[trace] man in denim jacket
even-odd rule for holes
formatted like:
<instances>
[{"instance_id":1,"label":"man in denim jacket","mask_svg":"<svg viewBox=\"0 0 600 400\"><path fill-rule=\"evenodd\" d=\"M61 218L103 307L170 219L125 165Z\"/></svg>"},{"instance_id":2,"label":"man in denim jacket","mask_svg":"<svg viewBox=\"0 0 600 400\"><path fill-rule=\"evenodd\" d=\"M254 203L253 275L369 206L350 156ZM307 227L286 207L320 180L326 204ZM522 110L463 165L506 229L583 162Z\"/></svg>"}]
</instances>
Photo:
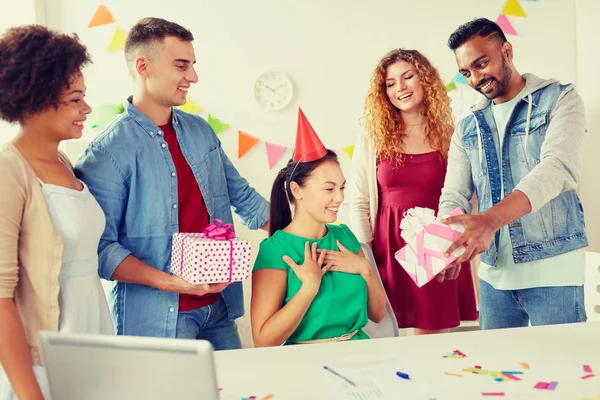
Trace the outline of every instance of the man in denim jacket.
<instances>
[{"instance_id":1,"label":"man in denim jacket","mask_svg":"<svg viewBox=\"0 0 600 400\"><path fill-rule=\"evenodd\" d=\"M485 329L577 322L585 321L584 294L585 247L587 243L582 205L576 191L581 170L585 132L584 105L572 85L562 85L554 80L543 80L531 74L520 75L513 64L513 50L498 25L486 19L476 19L461 26L450 36L448 45L454 51L459 70L471 86L486 97L482 104L474 107L471 114L459 123L451 142L446 180L440 201L440 216L458 207L467 213L471 212L470 200L476 192L479 214L447 218L445 222L461 222L465 228L464 234L447 250L449 254L464 242L467 246L466 251L446 273L452 278L458 271L459 265L481 253L480 280L480 326Z\"/></svg>"},{"instance_id":2,"label":"man in denim jacket","mask_svg":"<svg viewBox=\"0 0 600 400\"><path fill-rule=\"evenodd\" d=\"M156 18L144 18L129 31L125 47L125 56L134 81L134 95L127 100L125 112L114 120L88 147L76 166L77 176L85 182L106 214L106 227L99 246L99 273L102 278L116 281L110 297L117 334L210 340L216 350L242 347L234 319L243 315L244 309L241 283L202 285L192 285L169 273L171 256L172 234L176 232L201 232L213 218L233 224L231 207L250 229L268 229L268 202L256 192L238 172L221 148L221 144L211 127L201 118L173 108L185 104L188 88L198 80L194 67L195 57L190 31L174 23Z\"/></svg>"}]
</instances>

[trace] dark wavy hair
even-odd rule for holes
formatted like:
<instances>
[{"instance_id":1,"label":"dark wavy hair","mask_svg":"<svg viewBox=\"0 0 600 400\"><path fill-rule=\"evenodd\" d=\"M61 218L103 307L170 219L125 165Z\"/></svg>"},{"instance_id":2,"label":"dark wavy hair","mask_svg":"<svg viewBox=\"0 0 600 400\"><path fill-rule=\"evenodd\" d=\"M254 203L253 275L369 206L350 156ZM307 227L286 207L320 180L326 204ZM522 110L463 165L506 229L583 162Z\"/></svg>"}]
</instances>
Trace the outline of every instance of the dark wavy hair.
<instances>
[{"instance_id":1,"label":"dark wavy hair","mask_svg":"<svg viewBox=\"0 0 600 400\"><path fill-rule=\"evenodd\" d=\"M63 34L49 29L40 25L29 25L12 28L6 31L0 40L0 118L11 123L20 122L28 116L38 114L52 107L58 108L61 92L69 88L74 74L78 72L91 61L86 48L79 40L76 34Z\"/></svg>"},{"instance_id":2,"label":"dark wavy hair","mask_svg":"<svg viewBox=\"0 0 600 400\"><path fill-rule=\"evenodd\" d=\"M272 187L270 201L270 227L269 236L272 236L276 231L281 230L290 224L292 220L292 214L290 204L294 204L294 198L290 188L290 183L295 182L302 188L315 169L326 162L334 162L339 164L336 152L328 150L327 154L323 157L317 160L309 162L294 162L291 158L285 167L281 169L276 177Z\"/></svg>"}]
</instances>

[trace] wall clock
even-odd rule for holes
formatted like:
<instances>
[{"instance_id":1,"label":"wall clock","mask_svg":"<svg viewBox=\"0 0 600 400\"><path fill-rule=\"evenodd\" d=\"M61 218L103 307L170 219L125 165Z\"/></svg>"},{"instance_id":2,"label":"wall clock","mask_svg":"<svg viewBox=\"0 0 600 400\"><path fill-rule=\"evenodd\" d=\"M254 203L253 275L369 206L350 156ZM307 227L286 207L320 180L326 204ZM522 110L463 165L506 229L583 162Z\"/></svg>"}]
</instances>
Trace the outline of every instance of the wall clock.
<instances>
[{"instance_id":1,"label":"wall clock","mask_svg":"<svg viewBox=\"0 0 600 400\"><path fill-rule=\"evenodd\" d=\"M256 80L254 87L254 95L257 102L260 106L268 110L275 111L283 109L290 103L293 96L293 85L290 79L285 73L274 71L270 71L261 74Z\"/></svg>"}]
</instances>

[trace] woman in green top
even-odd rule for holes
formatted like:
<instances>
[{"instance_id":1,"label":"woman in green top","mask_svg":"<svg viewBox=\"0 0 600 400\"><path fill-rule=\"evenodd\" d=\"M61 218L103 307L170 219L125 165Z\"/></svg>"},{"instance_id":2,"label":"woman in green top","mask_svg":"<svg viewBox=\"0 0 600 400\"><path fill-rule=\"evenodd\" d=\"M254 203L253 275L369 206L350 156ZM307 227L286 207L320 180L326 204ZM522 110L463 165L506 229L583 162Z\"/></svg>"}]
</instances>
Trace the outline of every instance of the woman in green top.
<instances>
[{"instance_id":1,"label":"woman in green top","mask_svg":"<svg viewBox=\"0 0 600 400\"><path fill-rule=\"evenodd\" d=\"M378 323L386 314L386 295L370 263L363 255L358 240L345 225L330 225L336 221L338 209L344 198L345 180L335 153L329 150L325 156L315 161L307 162L290 162L277 176L272 188L270 210L270 237L262 242L253 270L253 286L251 306L251 317L254 342L257 347L317 341L334 341L364 339L369 337L361 330L370 319ZM295 206L293 219L289 202Z\"/></svg>"}]
</instances>

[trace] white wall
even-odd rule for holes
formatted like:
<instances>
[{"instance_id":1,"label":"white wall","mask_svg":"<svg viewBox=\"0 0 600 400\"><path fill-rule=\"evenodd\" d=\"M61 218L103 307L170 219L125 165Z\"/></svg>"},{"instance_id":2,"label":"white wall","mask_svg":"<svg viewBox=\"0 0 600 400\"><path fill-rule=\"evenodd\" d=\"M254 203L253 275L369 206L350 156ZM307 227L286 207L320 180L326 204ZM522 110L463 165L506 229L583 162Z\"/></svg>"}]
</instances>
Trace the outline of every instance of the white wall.
<instances>
[{"instance_id":1,"label":"white wall","mask_svg":"<svg viewBox=\"0 0 600 400\"><path fill-rule=\"evenodd\" d=\"M586 112L588 131L587 145L584 156L584 165L583 174L580 186L580 193L585 207L586 227L590 242L590 251L600 251L600 211L598 199L600 195L600 181L597 174L599 165L598 149L600 148L600 80L598 73L600 62L600 55L598 51L598 42L600 38L600 26L597 21L600 14L600 2L596 0L576 0L577 33L577 51L579 91L586 106Z\"/></svg>"},{"instance_id":2,"label":"white wall","mask_svg":"<svg viewBox=\"0 0 600 400\"><path fill-rule=\"evenodd\" d=\"M44 0L22 0L17 2L10 0L0 0L0 35L9 28L18 25L37 23L45 23L45 4ZM16 134L17 130L16 125L7 123L0 120L0 144L7 142Z\"/></svg>"}]
</instances>

